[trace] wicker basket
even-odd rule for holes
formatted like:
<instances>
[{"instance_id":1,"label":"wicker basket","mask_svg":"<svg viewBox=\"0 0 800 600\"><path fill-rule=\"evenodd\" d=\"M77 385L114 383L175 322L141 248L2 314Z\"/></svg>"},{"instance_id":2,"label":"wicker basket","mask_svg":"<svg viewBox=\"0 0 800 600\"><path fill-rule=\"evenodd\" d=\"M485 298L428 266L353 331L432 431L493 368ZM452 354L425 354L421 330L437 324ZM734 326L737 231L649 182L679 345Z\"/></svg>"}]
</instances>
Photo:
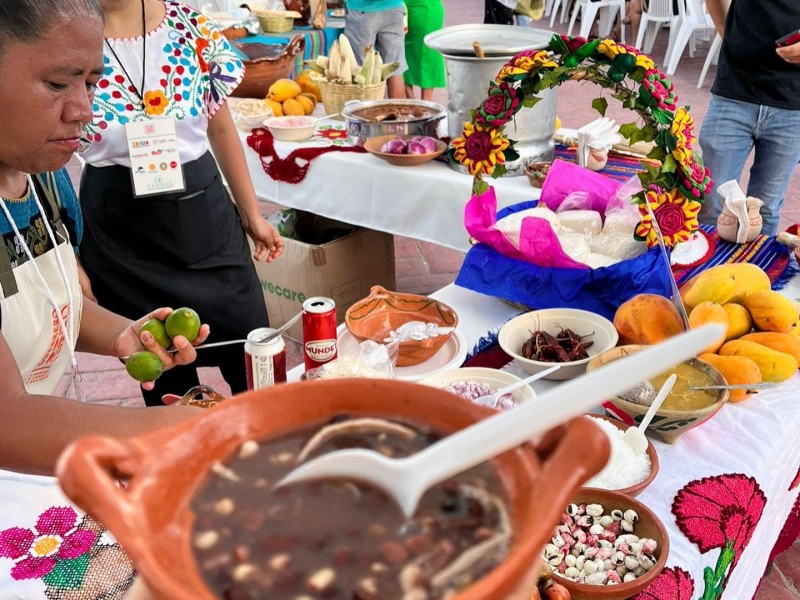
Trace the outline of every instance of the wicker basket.
<instances>
[{"instance_id":1,"label":"wicker basket","mask_svg":"<svg viewBox=\"0 0 800 600\"><path fill-rule=\"evenodd\" d=\"M386 92L386 81L380 83L367 85L347 84L336 84L325 81L318 81L322 100L327 115L336 114L341 112L346 102L353 100L370 101L383 99Z\"/></svg>"},{"instance_id":2,"label":"wicker basket","mask_svg":"<svg viewBox=\"0 0 800 600\"><path fill-rule=\"evenodd\" d=\"M259 20L262 30L269 33L281 33L290 31L293 27L295 18L301 17L301 14L295 11L269 11L256 9L253 12Z\"/></svg>"}]
</instances>

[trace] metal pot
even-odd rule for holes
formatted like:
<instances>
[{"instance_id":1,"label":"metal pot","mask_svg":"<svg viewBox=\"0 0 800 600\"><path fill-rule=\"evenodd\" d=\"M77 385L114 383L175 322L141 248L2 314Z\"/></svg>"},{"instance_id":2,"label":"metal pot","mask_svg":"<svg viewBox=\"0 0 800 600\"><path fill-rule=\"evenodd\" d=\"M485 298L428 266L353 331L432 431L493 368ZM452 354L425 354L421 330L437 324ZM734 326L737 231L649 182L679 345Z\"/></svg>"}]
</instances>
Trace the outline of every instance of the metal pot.
<instances>
[{"instance_id":1,"label":"metal pot","mask_svg":"<svg viewBox=\"0 0 800 600\"><path fill-rule=\"evenodd\" d=\"M548 44L553 32L543 30L503 25L461 25L442 29L427 35L424 40L427 46L442 53L445 59L448 97L447 113L448 123L448 134L452 140L462 135L464 123L471 120L470 111L479 107L487 95L490 82L494 81L501 68L511 58L523 50L543 50ZM525 175L524 166L531 162L552 161L554 156L554 143L552 139L555 129L556 107L556 93L553 88L539 93L540 101L535 106L520 109L513 120L506 125L505 136L515 141L515 148L520 156L518 160L506 163L507 175ZM486 55L482 58L477 58L473 45L477 40ZM466 173L467 169L458 163L451 161L450 165L453 169Z\"/></svg>"},{"instance_id":2,"label":"metal pot","mask_svg":"<svg viewBox=\"0 0 800 600\"><path fill-rule=\"evenodd\" d=\"M360 101L348 101L341 113L347 123L347 129L351 142L361 147L367 139L385 135L419 135L437 137L437 128L447 113L441 104L419 100L388 99L390 100Z\"/></svg>"}]
</instances>

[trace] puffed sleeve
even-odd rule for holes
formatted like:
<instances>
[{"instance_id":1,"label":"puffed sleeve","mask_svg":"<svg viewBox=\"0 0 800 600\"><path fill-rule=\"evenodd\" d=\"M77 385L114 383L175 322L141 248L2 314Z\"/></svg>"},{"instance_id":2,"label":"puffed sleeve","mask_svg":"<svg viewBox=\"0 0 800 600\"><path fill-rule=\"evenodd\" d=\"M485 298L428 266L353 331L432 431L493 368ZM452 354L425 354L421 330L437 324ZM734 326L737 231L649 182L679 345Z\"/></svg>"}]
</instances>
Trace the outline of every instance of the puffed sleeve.
<instances>
[{"instance_id":1,"label":"puffed sleeve","mask_svg":"<svg viewBox=\"0 0 800 600\"><path fill-rule=\"evenodd\" d=\"M244 77L244 66L233 47L221 33L217 25L212 21L203 15L198 15L198 28L201 34L197 41L197 54L201 70L205 70L209 77L209 87L206 98L208 119L210 119L225 102Z\"/></svg>"}]
</instances>

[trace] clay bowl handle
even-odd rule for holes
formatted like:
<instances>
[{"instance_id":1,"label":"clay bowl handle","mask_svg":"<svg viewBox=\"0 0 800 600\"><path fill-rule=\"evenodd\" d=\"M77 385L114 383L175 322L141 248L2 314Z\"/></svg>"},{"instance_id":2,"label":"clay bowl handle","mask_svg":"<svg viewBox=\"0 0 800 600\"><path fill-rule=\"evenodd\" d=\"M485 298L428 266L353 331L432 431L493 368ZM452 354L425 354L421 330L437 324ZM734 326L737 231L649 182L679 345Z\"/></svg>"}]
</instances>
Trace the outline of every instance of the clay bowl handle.
<instances>
[{"instance_id":1,"label":"clay bowl handle","mask_svg":"<svg viewBox=\"0 0 800 600\"><path fill-rule=\"evenodd\" d=\"M285 50L283 54L290 57L294 57L303 52L305 45L305 37L301 34L296 34L292 39Z\"/></svg>"},{"instance_id":2,"label":"clay bowl handle","mask_svg":"<svg viewBox=\"0 0 800 600\"><path fill-rule=\"evenodd\" d=\"M142 524L133 523L137 513L130 493L120 487L118 483L119 477L134 477L142 464L143 456L136 447L127 442L106 437L93 436L81 439L71 444L61 455L56 466L56 474L64 493L102 523L116 522L115 535L121 542L137 538Z\"/></svg>"}]
</instances>

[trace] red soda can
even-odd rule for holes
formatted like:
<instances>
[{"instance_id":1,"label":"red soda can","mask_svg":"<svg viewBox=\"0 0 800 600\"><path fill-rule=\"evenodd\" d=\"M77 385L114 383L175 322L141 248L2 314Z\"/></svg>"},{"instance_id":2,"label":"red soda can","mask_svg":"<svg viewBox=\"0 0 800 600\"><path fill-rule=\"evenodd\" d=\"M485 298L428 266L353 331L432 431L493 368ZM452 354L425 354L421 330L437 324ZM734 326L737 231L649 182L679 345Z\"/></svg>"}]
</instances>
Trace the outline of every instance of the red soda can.
<instances>
[{"instance_id":1,"label":"red soda can","mask_svg":"<svg viewBox=\"0 0 800 600\"><path fill-rule=\"evenodd\" d=\"M264 327L253 330L248 334L244 349L245 353L246 377L248 390L261 389L279 383L287 382L286 360L286 348L284 340L280 335L266 342L260 342L276 330L272 328Z\"/></svg>"},{"instance_id":2,"label":"red soda can","mask_svg":"<svg viewBox=\"0 0 800 600\"><path fill-rule=\"evenodd\" d=\"M320 366L336 358L337 354L337 320L334 300L324 297L313 297L307 299L303 304L303 343L305 366L307 371Z\"/></svg>"}]
</instances>

